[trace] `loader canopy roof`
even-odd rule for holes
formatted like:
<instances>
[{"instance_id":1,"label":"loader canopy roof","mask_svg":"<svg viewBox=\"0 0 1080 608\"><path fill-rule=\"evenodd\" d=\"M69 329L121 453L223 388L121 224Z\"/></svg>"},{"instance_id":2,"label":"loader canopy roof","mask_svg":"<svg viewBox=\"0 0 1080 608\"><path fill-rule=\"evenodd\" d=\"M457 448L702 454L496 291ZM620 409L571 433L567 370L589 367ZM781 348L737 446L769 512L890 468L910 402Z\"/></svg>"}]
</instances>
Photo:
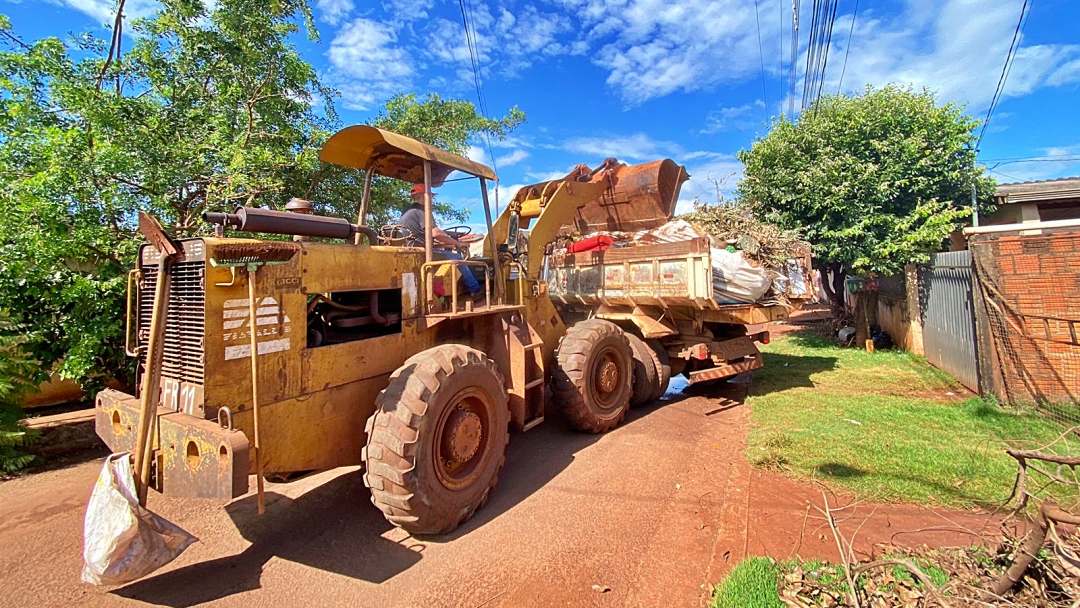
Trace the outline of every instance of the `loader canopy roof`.
<instances>
[{"instance_id":1,"label":"loader canopy roof","mask_svg":"<svg viewBox=\"0 0 1080 608\"><path fill-rule=\"evenodd\" d=\"M374 173L414 183L424 182L423 164L425 160L431 161L432 180L431 187L439 187L454 170L495 181L496 176L493 170L484 165L441 149L392 132L365 125L354 125L340 130L325 143L318 157L325 162L364 170L371 169Z\"/></svg>"}]
</instances>

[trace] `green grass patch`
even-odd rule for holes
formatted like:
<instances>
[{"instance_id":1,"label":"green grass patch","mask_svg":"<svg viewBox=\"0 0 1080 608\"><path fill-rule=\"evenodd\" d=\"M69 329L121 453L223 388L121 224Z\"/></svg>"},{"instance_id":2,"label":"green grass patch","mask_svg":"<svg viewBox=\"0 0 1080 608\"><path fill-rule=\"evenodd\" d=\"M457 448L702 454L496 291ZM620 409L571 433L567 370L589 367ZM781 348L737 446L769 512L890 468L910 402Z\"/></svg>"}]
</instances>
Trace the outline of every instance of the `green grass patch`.
<instances>
[{"instance_id":1,"label":"green grass patch","mask_svg":"<svg viewBox=\"0 0 1080 608\"><path fill-rule=\"evenodd\" d=\"M804 333L784 336L765 347L765 367L755 372L749 400L754 426L749 438L748 459L757 466L780 470L800 478L814 478L873 500L910 502L965 508L996 504L1008 497L1016 471L1016 462L1003 452L1009 444L1033 448L1054 440L1065 429L1033 411L1004 408L978 398L960 399L961 389L952 378L917 357L896 351L869 353L856 349L841 349L822 339ZM1075 494L1059 486L1050 491L1061 500L1075 500ZM1058 449L1068 449L1064 441Z\"/></svg>"},{"instance_id":2,"label":"green grass patch","mask_svg":"<svg viewBox=\"0 0 1080 608\"><path fill-rule=\"evenodd\" d=\"M763 557L751 557L739 563L720 584L715 590L711 606L713 608L784 608L784 604L780 601L778 590L779 578L779 568L771 559Z\"/></svg>"}]
</instances>

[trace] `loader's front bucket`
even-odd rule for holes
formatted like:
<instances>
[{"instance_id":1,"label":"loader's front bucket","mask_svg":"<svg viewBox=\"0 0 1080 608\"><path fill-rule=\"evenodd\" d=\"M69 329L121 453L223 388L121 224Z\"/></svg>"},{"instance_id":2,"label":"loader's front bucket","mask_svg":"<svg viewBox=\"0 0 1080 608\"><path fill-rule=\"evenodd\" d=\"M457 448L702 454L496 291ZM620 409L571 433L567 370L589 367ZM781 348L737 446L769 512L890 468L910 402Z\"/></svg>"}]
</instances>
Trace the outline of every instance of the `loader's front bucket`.
<instances>
[{"instance_id":1,"label":"loader's front bucket","mask_svg":"<svg viewBox=\"0 0 1080 608\"><path fill-rule=\"evenodd\" d=\"M578 210L577 218L578 228L584 233L602 230L631 232L659 227L672 219L682 184L689 176L684 167L668 159L630 166L608 159L603 166L592 174L587 181L605 183L608 187L601 198L593 200ZM579 167L579 180L587 174Z\"/></svg>"}]
</instances>

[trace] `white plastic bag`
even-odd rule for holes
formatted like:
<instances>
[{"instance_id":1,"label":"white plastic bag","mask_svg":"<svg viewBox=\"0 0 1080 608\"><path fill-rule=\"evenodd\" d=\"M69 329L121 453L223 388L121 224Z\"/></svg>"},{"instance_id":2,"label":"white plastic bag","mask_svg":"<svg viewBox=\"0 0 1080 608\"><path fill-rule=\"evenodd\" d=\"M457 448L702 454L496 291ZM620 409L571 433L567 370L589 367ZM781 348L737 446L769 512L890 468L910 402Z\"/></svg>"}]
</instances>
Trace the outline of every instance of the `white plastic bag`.
<instances>
[{"instance_id":1,"label":"white plastic bag","mask_svg":"<svg viewBox=\"0 0 1080 608\"><path fill-rule=\"evenodd\" d=\"M154 514L138 504L130 453L111 454L106 460L90 498L84 523L84 567L81 578L83 582L98 585L118 585L134 581L147 575L174 559L197 539L177 526Z\"/></svg>"},{"instance_id":2,"label":"white plastic bag","mask_svg":"<svg viewBox=\"0 0 1080 608\"><path fill-rule=\"evenodd\" d=\"M741 251L732 253L713 244L711 255L714 296L717 302L722 304L733 303L754 303L764 295L772 283L772 277L765 269L755 267L745 260Z\"/></svg>"}]
</instances>

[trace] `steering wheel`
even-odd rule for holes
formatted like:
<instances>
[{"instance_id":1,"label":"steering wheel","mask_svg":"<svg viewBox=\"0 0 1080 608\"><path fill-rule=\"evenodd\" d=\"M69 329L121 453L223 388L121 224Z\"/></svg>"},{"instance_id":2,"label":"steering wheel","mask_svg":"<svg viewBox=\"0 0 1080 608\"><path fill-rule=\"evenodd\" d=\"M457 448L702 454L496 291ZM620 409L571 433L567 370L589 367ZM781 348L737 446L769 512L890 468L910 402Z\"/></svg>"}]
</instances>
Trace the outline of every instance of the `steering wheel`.
<instances>
[{"instance_id":1,"label":"steering wheel","mask_svg":"<svg viewBox=\"0 0 1080 608\"><path fill-rule=\"evenodd\" d=\"M449 235L452 239L459 240L472 232L472 227L465 225L459 225L446 228L442 230Z\"/></svg>"}]
</instances>

